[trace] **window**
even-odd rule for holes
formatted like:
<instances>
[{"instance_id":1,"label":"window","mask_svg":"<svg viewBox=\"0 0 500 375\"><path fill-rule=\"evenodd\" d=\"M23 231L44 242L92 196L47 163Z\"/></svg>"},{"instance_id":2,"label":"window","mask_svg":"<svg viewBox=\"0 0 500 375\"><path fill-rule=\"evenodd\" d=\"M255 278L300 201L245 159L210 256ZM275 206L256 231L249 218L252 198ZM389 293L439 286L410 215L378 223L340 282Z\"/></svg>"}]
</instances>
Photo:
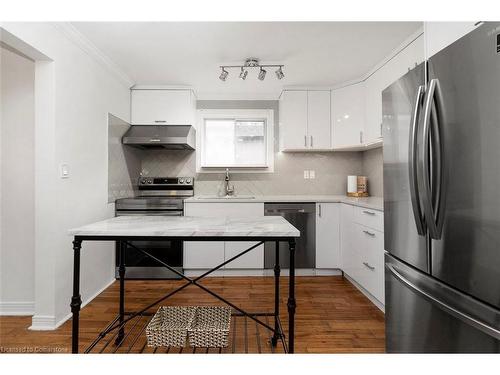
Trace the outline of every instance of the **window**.
<instances>
[{"instance_id":1,"label":"window","mask_svg":"<svg viewBox=\"0 0 500 375\"><path fill-rule=\"evenodd\" d=\"M201 157L199 161L199 169L219 169L224 168L257 169L268 169L273 167L273 150L272 129L272 111L240 110L228 110L213 112L206 110L202 110L200 121L201 129L200 140Z\"/></svg>"}]
</instances>

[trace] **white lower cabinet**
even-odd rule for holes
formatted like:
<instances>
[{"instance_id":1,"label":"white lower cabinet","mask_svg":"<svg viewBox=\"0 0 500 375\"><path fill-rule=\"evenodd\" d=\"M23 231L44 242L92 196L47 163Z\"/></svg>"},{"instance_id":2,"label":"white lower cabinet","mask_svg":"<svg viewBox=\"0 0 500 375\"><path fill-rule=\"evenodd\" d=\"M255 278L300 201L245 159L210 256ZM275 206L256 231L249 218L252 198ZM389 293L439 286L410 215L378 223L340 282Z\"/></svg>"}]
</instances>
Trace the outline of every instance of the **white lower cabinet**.
<instances>
[{"instance_id":1,"label":"white lower cabinet","mask_svg":"<svg viewBox=\"0 0 500 375\"><path fill-rule=\"evenodd\" d=\"M186 241L184 244L184 256L183 260L185 269L209 269L233 257L256 243L251 241L222 241L218 242L208 241ZM186 202L184 209L185 216L212 217L259 217L264 216L264 207L263 203L250 203ZM223 268L227 269L264 269L264 247L261 245L230 263Z\"/></svg>"},{"instance_id":2,"label":"white lower cabinet","mask_svg":"<svg viewBox=\"0 0 500 375\"><path fill-rule=\"evenodd\" d=\"M331 269L340 268L340 244L339 240L340 222L340 208L341 204L337 203L316 203L316 269Z\"/></svg>"},{"instance_id":3,"label":"white lower cabinet","mask_svg":"<svg viewBox=\"0 0 500 375\"><path fill-rule=\"evenodd\" d=\"M341 242L342 268L345 273L380 302L384 305L384 234L380 229L380 219L383 223L383 212L376 210L369 210L358 207L349 206L344 204L341 217Z\"/></svg>"}]
</instances>

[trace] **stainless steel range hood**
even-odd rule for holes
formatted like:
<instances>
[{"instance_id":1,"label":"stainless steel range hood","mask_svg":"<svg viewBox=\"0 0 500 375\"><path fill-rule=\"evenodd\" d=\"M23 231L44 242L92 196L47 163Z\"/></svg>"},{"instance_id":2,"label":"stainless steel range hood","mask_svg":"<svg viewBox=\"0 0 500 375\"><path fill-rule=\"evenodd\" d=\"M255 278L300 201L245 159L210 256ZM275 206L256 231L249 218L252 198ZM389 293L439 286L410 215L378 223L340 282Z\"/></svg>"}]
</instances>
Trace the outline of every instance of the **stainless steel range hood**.
<instances>
[{"instance_id":1,"label":"stainless steel range hood","mask_svg":"<svg viewBox=\"0 0 500 375\"><path fill-rule=\"evenodd\" d=\"M193 126L189 125L132 125L122 138L122 143L131 146L143 149L162 149L185 150L195 150L196 138L196 132Z\"/></svg>"}]
</instances>

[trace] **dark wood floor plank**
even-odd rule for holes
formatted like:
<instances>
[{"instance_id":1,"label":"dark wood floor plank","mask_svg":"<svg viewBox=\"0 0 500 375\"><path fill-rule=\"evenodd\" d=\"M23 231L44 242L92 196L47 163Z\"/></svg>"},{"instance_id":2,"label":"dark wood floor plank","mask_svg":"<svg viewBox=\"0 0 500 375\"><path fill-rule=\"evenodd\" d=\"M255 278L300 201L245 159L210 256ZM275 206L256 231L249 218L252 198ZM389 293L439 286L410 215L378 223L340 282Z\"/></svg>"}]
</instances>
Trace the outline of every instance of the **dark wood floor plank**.
<instances>
[{"instance_id":1,"label":"dark wood floor plank","mask_svg":"<svg viewBox=\"0 0 500 375\"><path fill-rule=\"evenodd\" d=\"M383 352L385 347L384 316L370 301L345 279L340 276L296 277L296 337L295 348L297 353L376 353ZM32 331L28 329L31 325L31 317L0 317L0 345L4 350L29 347L44 351L70 352L71 344L71 321L66 322L55 331ZM274 307L274 277L215 277L203 280L203 284L247 311L273 312ZM115 282L90 303L82 309L80 321L80 351L84 350L104 327L116 316L118 306L119 284ZM183 281L163 280L159 281L143 280L126 280L126 311L137 310L177 287L182 285ZM249 353L260 352L256 340L257 331L252 321L247 320L249 343L245 342L243 335L245 328L244 319L239 318L232 321L228 348L223 349L221 353L231 353L234 344L237 353L244 353L246 347ZM166 301L164 305L223 305L220 301L193 286L190 286ZM280 288L280 306L282 325L286 333L288 325L286 302L288 293L288 284L287 277L283 277ZM263 327L259 327L260 347L262 353L271 353L269 341L272 333ZM140 338L134 345L132 352L139 352L146 342L144 338ZM181 350L172 348L170 352L193 353L190 349ZM146 346L143 353L153 353L156 349ZM128 350L128 344L135 335L131 335L123 346ZM284 352L281 345L277 346L276 353ZM166 348L158 348L157 353L166 353ZM157 311L156 307L151 309L151 314ZM217 354L218 349L208 351ZM204 354L206 350L196 350ZM143 326L142 321L136 328ZM236 328L236 337L232 334ZM99 344L95 350L101 349Z\"/></svg>"}]
</instances>

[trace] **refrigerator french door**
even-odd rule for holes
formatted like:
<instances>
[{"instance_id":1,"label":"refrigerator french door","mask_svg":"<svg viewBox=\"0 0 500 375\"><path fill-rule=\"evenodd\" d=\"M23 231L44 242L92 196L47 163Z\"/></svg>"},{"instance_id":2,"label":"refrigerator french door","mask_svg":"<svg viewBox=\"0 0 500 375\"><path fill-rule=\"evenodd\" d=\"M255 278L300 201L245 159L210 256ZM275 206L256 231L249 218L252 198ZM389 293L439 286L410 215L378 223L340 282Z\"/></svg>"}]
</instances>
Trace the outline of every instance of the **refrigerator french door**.
<instances>
[{"instance_id":1,"label":"refrigerator french door","mask_svg":"<svg viewBox=\"0 0 500 375\"><path fill-rule=\"evenodd\" d=\"M500 185L500 52L498 45L500 38L500 23L486 23L435 55L383 91L384 137L384 187L386 270L386 348L388 352L500 352L500 197L497 190Z\"/></svg>"}]
</instances>

